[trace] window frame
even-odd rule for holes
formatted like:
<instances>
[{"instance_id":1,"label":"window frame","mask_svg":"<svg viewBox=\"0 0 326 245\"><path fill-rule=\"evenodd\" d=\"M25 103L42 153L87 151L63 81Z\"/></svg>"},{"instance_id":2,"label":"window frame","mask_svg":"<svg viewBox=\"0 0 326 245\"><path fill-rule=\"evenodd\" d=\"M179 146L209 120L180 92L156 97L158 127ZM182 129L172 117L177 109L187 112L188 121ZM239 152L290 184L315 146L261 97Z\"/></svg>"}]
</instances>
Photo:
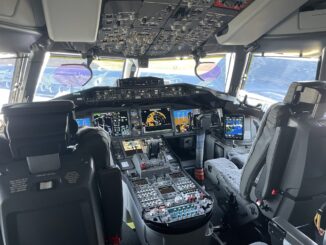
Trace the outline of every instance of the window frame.
<instances>
[{"instance_id":1,"label":"window frame","mask_svg":"<svg viewBox=\"0 0 326 245\"><path fill-rule=\"evenodd\" d=\"M247 96L249 103L255 106L259 104L261 104L264 106L268 106L272 104L278 102L270 98L266 97L255 93L249 92L245 90L245 87L253 60L255 56L261 57L280 58L280 57L287 58L314 58L318 59L318 61L315 78L317 81L319 76L320 70L320 66L322 57L321 56L315 57L303 57L301 53L268 53L260 52L256 53L250 52L247 55L246 61L242 74L239 89L237 94L237 98L241 100L245 98L245 96Z\"/></svg>"}]
</instances>

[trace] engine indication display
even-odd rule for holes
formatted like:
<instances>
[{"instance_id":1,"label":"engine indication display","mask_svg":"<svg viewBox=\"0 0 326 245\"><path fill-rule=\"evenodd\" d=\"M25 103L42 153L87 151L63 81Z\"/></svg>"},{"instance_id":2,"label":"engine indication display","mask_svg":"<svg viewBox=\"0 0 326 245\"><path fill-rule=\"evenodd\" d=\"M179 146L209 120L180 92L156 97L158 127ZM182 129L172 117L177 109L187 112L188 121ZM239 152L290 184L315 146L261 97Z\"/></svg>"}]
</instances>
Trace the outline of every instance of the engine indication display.
<instances>
[{"instance_id":1,"label":"engine indication display","mask_svg":"<svg viewBox=\"0 0 326 245\"><path fill-rule=\"evenodd\" d=\"M95 113L93 114L94 120L94 126L96 126L100 127L104 129L112 136L129 136L130 134L129 121L128 112L126 111L121 111L119 112L113 112Z\"/></svg>"},{"instance_id":2,"label":"engine indication display","mask_svg":"<svg viewBox=\"0 0 326 245\"><path fill-rule=\"evenodd\" d=\"M175 110L173 113L176 130L177 133L183 133L190 132L193 130L194 124L194 117L199 114L200 114L200 110L198 109L187 109L183 110Z\"/></svg>"},{"instance_id":3,"label":"engine indication display","mask_svg":"<svg viewBox=\"0 0 326 245\"><path fill-rule=\"evenodd\" d=\"M171 117L170 108L161 108L157 109L145 109L141 110L141 116L144 133L156 132L161 131L167 131L172 130L172 124Z\"/></svg>"}]
</instances>

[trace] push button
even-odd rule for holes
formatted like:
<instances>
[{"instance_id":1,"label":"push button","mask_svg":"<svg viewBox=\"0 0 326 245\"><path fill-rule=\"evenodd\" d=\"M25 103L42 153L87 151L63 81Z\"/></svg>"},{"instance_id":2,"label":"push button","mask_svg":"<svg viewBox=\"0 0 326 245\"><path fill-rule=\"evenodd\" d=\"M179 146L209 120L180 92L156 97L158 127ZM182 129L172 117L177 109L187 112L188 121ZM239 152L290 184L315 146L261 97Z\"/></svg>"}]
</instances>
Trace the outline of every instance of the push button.
<instances>
[{"instance_id":1,"label":"push button","mask_svg":"<svg viewBox=\"0 0 326 245\"><path fill-rule=\"evenodd\" d=\"M54 188L54 181L51 180L49 181L40 182L39 184L39 190L49 190Z\"/></svg>"}]
</instances>

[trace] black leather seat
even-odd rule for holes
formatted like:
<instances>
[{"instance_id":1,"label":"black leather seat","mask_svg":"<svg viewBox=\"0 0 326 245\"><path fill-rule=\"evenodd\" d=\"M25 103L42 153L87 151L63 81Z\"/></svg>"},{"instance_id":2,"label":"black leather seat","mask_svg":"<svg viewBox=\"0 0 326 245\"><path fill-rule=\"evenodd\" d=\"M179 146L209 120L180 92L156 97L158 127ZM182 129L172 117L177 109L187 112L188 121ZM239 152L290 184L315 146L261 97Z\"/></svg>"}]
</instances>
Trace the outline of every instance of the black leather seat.
<instances>
[{"instance_id":1,"label":"black leather seat","mask_svg":"<svg viewBox=\"0 0 326 245\"><path fill-rule=\"evenodd\" d=\"M106 240L115 240L120 238L122 217L122 196L120 171L109 167L109 145L102 133L98 129L90 128L77 134L77 125L73 118L73 112L74 104L70 101L51 101L52 102L24 103L4 106L2 110L6 121L6 139L0 137L0 152L5 153L6 159L1 158L0 170L2 174L0 178L0 207L3 239L7 245L14 244L43 244L104 244ZM88 142L95 140L97 148L89 146ZM104 182L107 177L110 182Z\"/></svg>"}]
</instances>

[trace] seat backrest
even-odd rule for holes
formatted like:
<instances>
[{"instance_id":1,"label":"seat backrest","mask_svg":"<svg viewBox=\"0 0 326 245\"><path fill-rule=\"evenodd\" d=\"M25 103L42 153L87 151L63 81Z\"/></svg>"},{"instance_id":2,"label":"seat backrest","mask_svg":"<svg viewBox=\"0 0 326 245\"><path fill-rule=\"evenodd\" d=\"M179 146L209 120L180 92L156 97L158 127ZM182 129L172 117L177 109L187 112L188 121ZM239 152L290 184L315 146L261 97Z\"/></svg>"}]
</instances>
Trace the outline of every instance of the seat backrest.
<instances>
[{"instance_id":1,"label":"seat backrest","mask_svg":"<svg viewBox=\"0 0 326 245\"><path fill-rule=\"evenodd\" d=\"M112 161L110 151L110 138L108 134L104 129L97 127L98 128L90 127L85 127L78 130L76 139L78 143L77 150L87 157L87 155L91 155L94 160L94 164L96 180L100 193L101 207L103 218L104 233L107 240L117 239L121 237L121 233L123 212L123 207L122 184L121 173L119 169L111 165Z\"/></svg>"},{"instance_id":2,"label":"seat backrest","mask_svg":"<svg viewBox=\"0 0 326 245\"><path fill-rule=\"evenodd\" d=\"M258 137L253 148L247 164L244 169L241 181L241 194L253 201L259 200L261 204L260 207L264 215L271 218L277 215L282 217L296 225L300 225L311 220L314 212L326 199L326 154L326 121L324 121L326 95L326 82L314 81L315 82L293 83L290 87L288 93L284 101L283 105L275 105L266 113L263 124L258 133Z\"/></svg>"},{"instance_id":3,"label":"seat backrest","mask_svg":"<svg viewBox=\"0 0 326 245\"><path fill-rule=\"evenodd\" d=\"M240 192L243 197L248 198L252 187L257 177L265 165L266 161L267 154L271 143L275 134L277 128L286 125L290 114L289 106L282 103L278 103L273 105L268 109L264 115L262 120L254 142L251 149L246 163L243 168L240 185Z\"/></svg>"},{"instance_id":4,"label":"seat backrest","mask_svg":"<svg viewBox=\"0 0 326 245\"><path fill-rule=\"evenodd\" d=\"M326 110L326 82L312 82L308 84L303 84L297 83L293 85L292 91L296 91L294 97L296 101L297 107L301 105L307 113L301 114L292 114L288 124L296 129L293 144L290 150L289 159L284 170L283 177L279 187L281 194L282 201L276 201L279 199L272 200L267 204L272 207L277 205L277 210L274 215L280 216L286 219L294 225L301 225L312 220L315 212L326 200L326 120L325 116Z\"/></svg>"},{"instance_id":5,"label":"seat backrest","mask_svg":"<svg viewBox=\"0 0 326 245\"><path fill-rule=\"evenodd\" d=\"M73 149L74 140L77 129L72 110L74 106L71 101L53 101L24 104L4 105L3 110L6 124L6 136L9 144L12 157L0 165L0 193L1 230L3 239L6 245L32 244L36 245L51 244L104 244L104 238L100 210L98 202L99 198L95 177L93 158L89 155L85 155L83 151Z\"/></svg>"}]
</instances>

